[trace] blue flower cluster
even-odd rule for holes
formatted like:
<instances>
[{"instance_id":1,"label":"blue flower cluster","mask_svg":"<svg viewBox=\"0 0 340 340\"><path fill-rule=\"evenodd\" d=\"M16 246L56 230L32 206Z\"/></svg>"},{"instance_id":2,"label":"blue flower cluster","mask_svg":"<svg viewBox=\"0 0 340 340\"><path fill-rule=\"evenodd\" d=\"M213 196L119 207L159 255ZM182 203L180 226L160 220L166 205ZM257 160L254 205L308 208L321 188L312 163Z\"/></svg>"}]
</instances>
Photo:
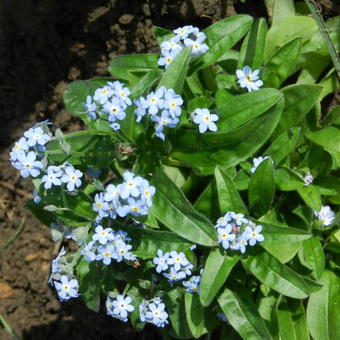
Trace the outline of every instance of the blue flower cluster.
<instances>
[{"instance_id":1,"label":"blue flower cluster","mask_svg":"<svg viewBox=\"0 0 340 340\"><path fill-rule=\"evenodd\" d=\"M140 316L140 320L143 322L147 322L152 324L158 327L163 327L169 323L168 320L168 315L166 311L165 310L165 305L161 300L159 297L157 297L150 300L143 300L139 307Z\"/></svg>"},{"instance_id":2,"label":"blue flower cluster","mask_svg":"<svg viewBox=\"0 0 340 340\"><path fill-rule=\"evenodd\" d=\"M128 322L128 313L131 313L134 309L134 308L131 304L132 300L130 296L117 295L117 297L115 294L111 292L108 296L106 302L107 314L124 322Z\"/></svg>"},{"instance_id":3,"label":"blue flower cluster","mask_svg":"<svg viewBox=\"0 0 340 340\"><path fill-rule=\"evenodd\" d=\"M196 276L192 276L188 281L184 281L182 285L186 288L186 292L191 293L198 293L199 295L200 290L200 286L201 278L203 271L201 268L200 275Z\"/></svg>"},{"instance_id":4,"label":"blue flower cluster","mask_svg":"<svg viewBox=\"0 0 340 340\"><path fill-rule=\"evenodd\" d=\"M124 182L118 185L110 184L107 186L105 192L102 192L95 195L95 201L92 209L98 213L97 221L99 221L106 217L110 217L114 220L117 216L124 217L130 214L135 216L146 215L149 209L152 205L152 197L155 193L155 188L149 184L147 180L140 177L131 172L126 170L123 174Z\"/></svg>"},{"instance_id":5,"label":"blue flower cluster","mask_svg":"<svg viewBox=\"0 0 340 340\"><path fill-rule=\"evenodd\" d=\"M89 95L86 99L84 106L87 113L91 119L95 120L99 117L101 119L108 120L112 129L116 131L120 129L120 124L117 122L125 119L126 115L126 111L127 107L133 103L132 102L129 96L130 94L130 90L124 86L124 84L118 81L109 82L103 87L96 90L93 98Z\"/></svg>"},{"instance_id":6,"label":"blue flower cluster","mask_svg":"<svg viewBox=\"0 0 340 340\"><path fill-rule=\"evenodd\" d=\"M175 58L180 51L185 47L191 46L192 50L191 51L192 56L198 56L208 51L209 47L203 42L206 40L206 35L202 32L200 32L198 28L189 25L187 26L181 27L174 30L175 36L168 40L164 41L161 45L161 55L158 61L158 64L167 68Z\"/></svg>"},{"instance_id":7,"label":"blue flower cluster","mask_svg":"<svg viewBox=\"0 0 340 340\"><path fill-rule=\"evenodd\" d=\"M123 260L130 261L135 261L137 257L130 252L132 246L127 242L131 241L127 233L121 230L115 232L110 228L104 228L100 225L95 228L95 232L93 236L91 241L87 244L85 244L81 250L81 254L85 257L86 261L90 262L95 261L102 261L104 265L109 265L113 259L118 262L120 262Z\"/></svg>"},{"instance_id":8,"label":"blue flower cluster","mask_svg":"<svg viewBox=\"0 0 340 340\"><path fill-rule=\"evenodd\" d=\"M68 260L66 253L63 247L62 249L56 258L52 262L52 271L48 282L53 286L54 286L57 292L60 301L65 301L79 296L78 290L79 286L77 281L73 273L73 268L72 264Z\"/></svg>"},{"instance_id":9,"label":"blue flower cluster","mask_svg":"<svg viewBox=\"0 0 340 340\"><path fill-rule=\"evenodd\" d=\"M20 172L21 176L25 178L30 176L35 177L39 176L44 166L42 162L38 160L38 159L43 157L45 149L45 144L51 140L51 136L48 130L46 122L42 122L26 131L24 134L24 137L20 138L15 144L10 153L10 161L13 167L21 171Z\"/></svg>"},{"instance_id":10,"label":"blue flower cluster","mask_svg":"<svg viewBox=\"0 0 340 340\"><path fill-rule=\"evenodd\" d=\"M73 191L81 186L81 180L80 178L84 175L81 171L76 169L70 164L65 163L65 164L58 166L53 166L55 165L48 166L47 170L47 174L42 177L42 183L44 183L44 189L51 189L52 186L59 186L63 183L65 183L68 191Z\"/></svg>"},{"instance_id":11,"label":"blue flower cluster","mask_svg":"<svg viewBox=\"0 0 340 340\"><path fill-rule=\"evenodd\" d=\"M183 104L183 100L181 96L176 94L173 89L167 89L163 86L154 91L148 94L146 98L144 97L140 97L139 100L135 100L136 107L135 113L137 117L136 121L140 122L145 115L148 114L152 121L156 123L155 128L156 136L165 141L165 136L163 132L165 127L173 128L177 125L179 121L179 117L182 111L181 105Z\"/></svg>"},{"instance_id":12,"label":"blue flower cluster","mask_svg":"<svg viewBox=\"0 0 340 340\"><path fill-rule=\"evenodd\" d=\"M242 214L229 211L223 216L218 219L215 228L217 229L218 239L224 249L238 250L242 253L245 253L247 245L254 246L255 244L264 240L264 237L261 233L262 229L262 225L257 225L251 221L244 217L244 215Z\"/></svg>"},{"instance_id":13,"label":"blue flower cluster","mask_svg":"<svg viewBox=\"0 0 340 340\"><path fill-rule=\"evenodd\" d=\"M158 249L157 256L153 258L153 262L156 267L157 274L163 272L163 274L168 280L170 284L182 280L191 275L191 269L193 269L193 265L188 260L183 252L179 253L175 251L167 252L163 253L162 249Z\"/></svg>"}]
</instances>

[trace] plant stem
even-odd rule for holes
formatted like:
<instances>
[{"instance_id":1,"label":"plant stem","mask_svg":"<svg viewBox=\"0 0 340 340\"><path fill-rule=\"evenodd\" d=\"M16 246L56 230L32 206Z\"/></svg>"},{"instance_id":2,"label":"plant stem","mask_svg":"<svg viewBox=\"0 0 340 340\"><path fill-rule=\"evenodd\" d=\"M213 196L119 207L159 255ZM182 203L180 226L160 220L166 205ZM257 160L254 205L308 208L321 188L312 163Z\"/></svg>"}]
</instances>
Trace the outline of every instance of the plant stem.
<instances>
[{"instance_id":1,"label":"plant stem","mask_svg":"<svg viewBox=\"0 0 340 340\"><path fill-rule=\"evenodd\" d=\"M314 0L305 0L305 2L311 12L319 27L320 33L326 45L332 60L335 67L338 78L340 79L340 61L339 54L336 50L332 41L331 40L324 21L316 4Z\"/></svg>"},{"instance_id":2,"label":"plant stem","mask_svg":"<svg viewBox=\"0 0 340 340\"><path fill-rule=\"evenodd\" d=\"M0 246L0 251L2 251L6 249L9 245L17 239L23 230L25 225L25 218L23 218L20 224L12 236L6 241L1 245Z\"/></svg>"}]
</instances>

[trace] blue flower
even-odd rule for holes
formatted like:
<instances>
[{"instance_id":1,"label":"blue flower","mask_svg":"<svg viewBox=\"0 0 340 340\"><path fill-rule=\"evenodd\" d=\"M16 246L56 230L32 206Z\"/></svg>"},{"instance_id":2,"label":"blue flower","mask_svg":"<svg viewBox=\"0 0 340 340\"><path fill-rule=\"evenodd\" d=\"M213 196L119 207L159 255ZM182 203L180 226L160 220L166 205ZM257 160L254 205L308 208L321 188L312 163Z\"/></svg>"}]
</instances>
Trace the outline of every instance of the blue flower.
<instances>
[{"instance_id":1,"label":"blue flower","mask_svg":"<svg viewBox=\"0 0 340 340\"><path fill-rule=\"evenodd\" d=\"M271 158L268 156L263 157L253 158L253 167L250 169L251 173L254 173L259 165L266 159Z\"/></svg>"},{"instance_id":2,"label":"blue flower","mask_svg":"<svg viewBox=\"0 0 340 340\"><path fill-rule=\"evenodd\" d=\"M20 171L21 176L25 178L30 176L35 177L39 176L43 167L43 165L40 161L36 161L36 153L32 151L31 151L27 153L27 154L23 152L17 154L17 161L13 163L13 166Z\"/></svg>"},{"instance_id":3,"label":"blue flower","mask_svg":"<svg viewBox=\"0 0 340 340\"><path fill-rule=\"evenodd\" d=\"M174 117L177 117L181 115L181 105L183 104L183 100L181 96L176 94L173 89L170 89L165 91L164 98L164 108L168 110L170 114Z\"/></svg>"},{"instance_id":4,"label":"blue flower","mask_svg":"<svg viewBox=\"0 0 340 340\"><path fill-rule=\"evenodd\" d=\"M109 297L107 298L106 303L107 311L108 315L109 315L120 320L124 322L128 322L128 313L133 312L134 308L131 304L131 297L127 296L127 297L122 296L124 295L119 295L114 299L116 300L113 300Z\"/></svg>"},{"instance_id":5,"label":"blue flower","mask_svg":"<svg viewBox=\"0 0 340 340\"><path fill-rule=\"evenodd\" d=\"M160 109L163 109L164 105L164 99L161 98L163 97L165 88L162 86L155 91L157 92L152 92L148 95L144 104L146 106L143 108L148 109L148 113L151 115L155 115Z\"/></svg>"},{"instance_id":6,"label":"blue flower","mask_svg":"<svg viewBox=\"0 0 340 340\"><path fill-rule=\"evenodd\" d=\"M10 153L10 160L13 162L17 160L18 158L18 154L21 153L26 152L29 148L27 141L25 137L21 137L15 144Z\"/></svg>"},{"instance_id":7,"label":"blue flower","mask_svg":"<svg viewBox=\"0 0 340 340\"><path fill-rule=\"evenodd\" d=\"M95 228L95 233L92 237L93 242L94 241L98 241L100 244L104 245L108 242L113 240L114 239L114 235L112 233L113 230L110 228L105 228L105 229L100 225Z\"/></svg>"},{"instance_id":8,"label":"blue flower","mask_svg":"<svg viewBox=\"0 0 340 340\"><path fill-rule=\"evenodd\" d=\"M259 90L263 83L259 78L258 74L259 74L260 70L256 70L252 71L252 69L248 66L244 66L242 70L240 70L240 69L236 71L236 75L238 79L239 84L241 88L247 88L248 92Z\"/></svg>"},{"instance_id":9,"label":"blue flower","mask_svg":"<svg viewBox=\"0 0 340 340\"><path fill-rule=\"evenodd\" d=\"M183 49L183 45L179 43L180 37L178 36L176 37L174 37L161 43L161 53L163 56L167 53L174 53L174 55L176 55Z\"/></svg>"},{"instance_id":10,"label":"blue flower","mask_svg":"<svg viewBox=\"0 0 340 340\"><path fill-rule=\"evenodd\" d=\"M113 259L117 256L115 247L111 244L109 244L104 247L98 247L98 252L100 253L96 256L96 260L102 260L105 265L109 265L110 264L112 259Z\"/></svg>"},{"instance_id":11,"label":"blue flower","mask_svg":"<svg viewBox=\"0 0 340 340\"><path fill-rule=\"evenodd\" d=\"M232 233L232 229L231 225L227 225L227 226L220 228L217 229L218 237L218 239L224 249L228 249L229 247L229 242L234 240L235 239L235 235L236 234Z\"/></svg>"},{"instance_id":12,"label":"blue flower","mask_svg":"<svg viewBox=\"0 0 340 340\"><path fill-rule=\"evenodd\" d=\"M164 327L167 323L168 325L168 315L165 310L165 304L161 302L161 298L154 298L153 300L147 301L143 300L139 307L140 315L140 320L143 322L147 322L155 325L158 327Z\"/></svg>"},{"instance_id":13,"label":"blue flower","mask_svg":"<svg viewBox=\"0 0 340 340\"><path fill-rule=\"evenodd\" d=\"M120 193L119 186L116 186L112 184L110 184L106 187L106 191L104 195L104 199L106 202L110 202L117 203L119 199L120 195Z\"/></svg>"},{"instance_id":14,"label":"blue flower","mask_svg":"<svg viewBox=\"0 0 340 340\"><path fill-rule=\"evenodd\" d=\"M88 114L89 115L91 119L96 119L96 112L97 106L95 102L92 102L92 98L89 94L86 99L86 104L84 104L85 109Z\"/></svg>"},{"instance_id":15,"label":"blue flower","mask_svg":"<svg viewBox=\"0 0 340 340\"><path fill-rule=\"evenodd\" d=\"M230 248L234 250L239 250L242 254L245 253L247 244L248 244L248 240L246 235L244 234L246 233L242 233L242 235L236 239L231 243Z\"/></svg>"},{"instance_id":16,"label":"blue flower","mask_svg":"<svg viewBox=\"0 0 340 340\"><path fill-rule=\"evenodd\" d=\"M132 198L128 198L127 200L129 207L130 213L135 216L146 215L148 211L148 208L142 200L136 200Z\"/></svg>"},{"instance_id":17,"label":"blue flower","mask_svg":"<svg viewBox=\"0 0 340 340\"><path fill-rule=\"evenodd\" d=\"M41 127L33 127L24 133L24 135L27 139L27 145L31 147L32 147L38 144L39 145L44 145L49 141L51 140L51 137L45 133Z\"/></svg>"},{"instance_id":18,"label":"blue flower","mask_svg":"<svg viewBox=\"0 0 340 340\"><path fill-rule=\"evenodd\" d=\"M132 246L127 244L123 242L119 242L117 246L116 247L116 251L114 255L114 259L118 262L120 262L124 259L132 261L135 260L135 257L130 251L132 247Z\"/></svg>"},{"instance_id":19,"label":"blue flower","mask_svg":"<svg viewBox=\"0 0 340 340\"><path fill-rule=\"evenodd\" d=\"M178 271L183 267L187 266L189 263L184 253L182 252L179 253L175 251L171 251L170 254L170 256L168 260L168 264L173 266L174 267L176 271Z\"/></svg>"},{"instance_id":20,"label":"blue flower","mask_svg":"<svg viewBox=\"0 0 340 340\"><path fill-rule=\"evenodd\" d=\"M42 183L44 183L44 187L45 189L49 189L53 186L52 185L60 186L62 183L61 178L63 173L62 173L61 169L54 166L49 166L47 169L47 174L42 177Z\"/></svg>"},{"instance_id":21,"label":"blue flower","mask_svg":"<svg viewBox=\"0 0 340 340\"><path fill-rule=\"evenodd\" d=\"M69 298L74 298L79 296L78 291L78 283L76 279L71 279L70 281L66 275L62 275L59 283L58 281L54 282L55 287L57 291L60 301L63 301L71 299Z\"/></svg>"},{"instance_id":22,"label":"blue flower","mask_svg":"<svg viewBox=\"0 0 340 340\"><path fill-rule=\"evenodd\" d=\"M169 252L163 254L163 251L160 249L158 249L157 253L157 257L155 257L153 258L153 262L156 266L156 271L159 273L168 269L169 266L167 262L170 254Z\"/></svg>"},{"instance_id":23,"label":"blue flower","mask_svg":"<svg viewBox=\"0 0 340 340\"><path fill-rule=\"evenodd\" d=\"M96 249L94 247L94 243L95 242L91 241L81 249L81 254L85 257L86 261L91 262L96 260L96 256L94 251L92 250Z\"/></svg>"},{"instance_id":24,"label":"blue flower","mask_svg":"<svg viewBox=\"0 0 340 340\"><path fill-rule=\"evenodd\" d=\"M94 100L99 102L100 104L104 105L113 94L114 92L112 88L110 86L106 85L104 87L100 88L99 88L95 91Z\"/></svg>"},{"instance_id":25,"label":"blue flower","mask_svg":"<svg viewBox=\"0 0 340 340\"><path fill-rule=\"evenodd\" d=\"M321 211L314 211L315 216L322 222L323 226L328 226L332 224L335 220L336 217L334 212L333 212L329 206L322 206L320 210Z\"/></svg>"},{"instance_id":26,"label":"blue flower","mask_svg":"<svg viewBox=\"0 0 340 340\"><path fill-rule=\"evenodd\" d=\"M239 226L243 224L244 224L248 223L248 219L245 218L243 214L240 213L230 212L230 216L235 223Z\"/></svg>"},{"instance_id":27,"label":"blue flower","mask_svg":"<svg viewBox=\"0 0 340 340\"><path fill-rule=\"evenodd\" d=\"M140 189L141 197L142 199L148 207L151 207L152 205L152 196L155 194L156 190L154 186L150 186L148 181L144 179L141 182Z\"/></svg>"},{"instance_id":28,"label":"blue flower","mask_svg":"<svg viewBox=\"0 0 340 340\"><path fill-rule=\"evenodd\" d=\"M202 133L206 132L208 130L215 132L217 131L217 127L215 123L214 122L218 120L218 116L215 114L210 114L209 110L205 108L198 108L194 110L194 111L191 115L194 123L198 124L199 126L199 132Z\"/></svg>"},{"instance_id":29,"label":"blue flower","mask_svg":"<svg viewBox=\"0 0 340 340\"><path fill-rule=\"evenodd\" d=\"M125 119L126 115L124 111L125 107L123 107L121 102L117 97L113 97L111 100L106 102L103 106L103 112L108 114L109 115L108 120L111 122L116 122L117 120L121 120Z\"/></svg>"},{"instance_id":30,"label":"blue flower","mask_svg":"<svg viewBox=\"0 0 340 340\"><path fill-rule=\"evenodd\" d=\"M166 70L175 58L178 53L179 52L173 51L162 51L162 55L161 56L158 60L158 65L162 66L166 66L165 67Z\"/></svg>"},{"instance_id":31,"label":"blue flower","mask_svg":"<svg viewBox=\"0 0 340 340\"><path fill-rule=\"evenodd\" d=\"M197 36L195 40L194 40L187 38L184 41L185 46L191 46L192 48L192 55L199 55L204 53L208 51L209 48L208 45L207 45L202 42L206 39L205 35L200 35L198 38Z\"/></svg>"},{"instance_id":32,"label":"blue flower","mask_svg":"<svg viewBox=\"0 0 340 340\"><path fill-rule=\"evenodd\" d=\"M135 176L135 174L131 172L126 170L123 174L123 177L125 181L119 188L120 190L120 195L122 199L126 199L130 196L134 197L138 197L140 194L139 186L142 180L142 178L137 176Z\"/></svg>"},{"instance_id":33,"label":"blue flower","mask_svg":"<svg viewBox=\"0 0 340 340\"><path fill-rule=\"evenodd\" d=\"M195 28L191 25L187 25L187 26L180 27L174 30L173 32L182 39L184 40L185 39L192 33L196 32Z\"/></svg>"},{"instance_id":34,"label":"blue flower","mask_svg":"<svg viewBox=\"0 0 340 340\"><path fill-rule=\"evenodd\" d=\"M248 226L245 228L244 235L248 242L250 246L254 246L257 242L261 242L264 240L264 236L261 233L262 229L262 225L258 225L253 228L250 226Z\"/></svg>"},{"instance_id":35,"label":"blue flower","mask_svg":"<svg viewBox=\"0 0 340 340\"><path fill-rule=\"evenodd\" d=\"M147 107L146 100L144 97L140 97L140 99L139 100L135 100L134 102L137 107L134 112L135 113L137 117L136 122L140 122L144 116L145 116L147 112L146 107Z\"/></svg>"},{"instance_id":36,"label":"blue flower","mask_svg":"<svg viewBox=\"0 0 340 340\"><path fill-rule=\"evenodd\" d=\"M131 93L129 89L123 86L123 85L125 85L118 81L114 81L116 82L108 83L108 85L112 87L114 91L114 95L117 97L118 97L122 104L124 103L127 105L131 105L132 103L130 98L129 97L129 96Z\"/></svg>"},{"instance_id":37,"label":"blue flower","mask_svg":"<svg viewBox=\"0 0 340 340\"><path fill-rule=\"evenodd\" d=\"M184 281L183 284L183 285L186 289L186 292L191 293L199 293L200 291L200 287L199 287L201 279L201 276L192 276L188 281Z\"/></svg>"},{"instance_id":38,"label":"blue flower","mask_svg":"<svg viewBox=\"0 0 340 340\"><path fill-rule=\"evenodd\" d=\"M109 214L109 207L108 203L104 200L104 193L99 193L95 195L95 202L92 206L94 211L96 211L100 217L107 217Z\"/></svg>"},{"instance_id":39,"label":"blue flower","mask_svg":"<svg viewBox=\"0 0 340 340\"><path fill-rule=\"evenodd\" d=\"M63 183L67 183L67 187L68 191L74 191L76 187L77 188L81 186L81 182L80 178L84 175L83 174L80 170L76 170L72 165L68 166L64 169L64 174L61 179Z\"/></svg>"},{"instance_id":40,"label":"blue flower","mask_svg":"<svg viewBox=\"0 0 340 340\"><path fill-rule=\"evenodd\" d=\"M169 273L164 273L163 275L167 278L168 278L170 284L171 284L178 281L183 280L186 276L186 274L182 271L178 271L174 268L176 267L171 267Z\"/></svg>"}]
</instances>

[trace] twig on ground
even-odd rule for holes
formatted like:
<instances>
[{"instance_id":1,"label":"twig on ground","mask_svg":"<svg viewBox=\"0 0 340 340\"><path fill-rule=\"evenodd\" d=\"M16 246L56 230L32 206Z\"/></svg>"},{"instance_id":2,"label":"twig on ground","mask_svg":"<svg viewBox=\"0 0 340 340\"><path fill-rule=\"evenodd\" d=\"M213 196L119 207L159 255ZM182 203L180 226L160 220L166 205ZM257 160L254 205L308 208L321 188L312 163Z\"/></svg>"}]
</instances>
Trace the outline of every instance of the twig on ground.
<instances>
[{"instance_id":1,"label":"twig on ground","mask_svg":"<svg viewBox=\"0 0 340 340\"><path fill-rule=\"evenodd\" d=\"M32 199L33 197L33 195L19 188L17 188L13 185L11 183L3 182L5 181L0 181L0 186L1 186L15 193L28 199Z\"/></svg>"},{"instance_id":2,"label":"twig on ground","mask_svg":"<svg viewBox=\"0 0 340 340\"><path fill-rule=\"evenodd\" d=\"M1 245L0 246L0 251L2 251L4 250L12 243L17 239L23 230L25 225L25 217L23 217L18 227L12 236L6 241Z\"/></svg>"},{"instance_id":3,"label":"twig on ground","mask_svg":"<svg viewBox=\"0 0 340 340\"><path fill-rule=\"evenodd\" d=\"M0 323L7 332L12 339L16 340L20 340L20 339L13 330L8 323L4 317L0 314Z\"/></svg>"}]
</instances>

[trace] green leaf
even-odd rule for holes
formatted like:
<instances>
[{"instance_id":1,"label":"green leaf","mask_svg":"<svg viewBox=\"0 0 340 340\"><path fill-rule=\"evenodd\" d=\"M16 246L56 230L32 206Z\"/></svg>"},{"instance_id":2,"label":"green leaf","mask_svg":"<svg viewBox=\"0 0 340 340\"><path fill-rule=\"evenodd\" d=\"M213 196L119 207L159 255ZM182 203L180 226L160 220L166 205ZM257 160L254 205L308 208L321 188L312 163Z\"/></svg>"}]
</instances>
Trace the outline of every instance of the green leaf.
<instances>
[{"instance_id":1,"label":"green leaf","mask_svg":"<svg viewBox=\"0 0 340 340\"><path fill-rule=\"evenodd\" d=\"M216 181L212 181L204 190L201 194L196 201L194 205L195 209L196 209L203 214L208 217L212 220L216 220L220 215L220 211L219 207L216 203L216 198L218 194L217 191Z\"/></svg>"},{"instance_id":2,"label":"green leaf","mask_svg":"<svg viewBox=\"0 0 340 340\"><path fill-rule=\"evenodd\" d=\"M311 294L307 308L307 321L311 335L312 335L313 339L327 340L340 339L340 328L339 330L340 318L339 308L340 302L340 279L338 275L330 270L323 271L323 273L320 281L324 286L318 291Z\"/></svg>"},{"instance_id":3,"label":"green leaf","mask_svg":"<svg viewBox=\"0 0 340 340\"><path fill-rule=\"evenodd\" d=\"M152 29L158 44L161 45L161 43L165 41L170 39L176 35L171 31L154 25Z\"/></svg>"},{"instance_id":4,"label":"green leaf","mask_svg":"<svg viewBox=\"0 0 340 340\"><path fill-rule=\"evenodd\" d=\"M49 227L51 223L55 222L55 215L52 213L44 210L42 206L40 204L36 204L33 200L29 200L25 202L25 208L29 210L40 222Z\"/></svg>"},{"instance_id":5,"label":"green leaf","mask_svg":"<svg viewBox=\"0 0 340 340\"><path fill-rule=\"evenodd\" d=\"M277 165L294 149L300 136L301 127L295 127L281 133L266 150L263 154L265 156L269 156L274 162Z\"/></svg>"},{"instance_id":6,"label":"green leaf","mask_svg":"<svg viewBox=\"0 0 340 340\"><path fill-rule=\"evenodd\" d=\"M310 39L314 32L318 31L318 27L314 19L306 16L293 16L291 17L286 17L281 20L274 26L270 28L267 34L265 54L264 59L267 60L280 48L289 42L297 38L301 38L303 44Z\"/></svg>"},{"instance_id":7,"label":"green leaf","mask_svg":"<svg viewBox=\"0 0 340 340\"><path fill-rule=\"evenodd\" d=\"M236 165L243 161L253 154L268 140L276 126L281 116L283 105L283 100L280 100L276 105L269 109L267 113L257 119L257 127L253 131L249 131L247 135L243 135L243 139L241 140L234 139L234 143L231 143L227 146L218 149L213 152L207 151L189 153L181 152L173 152L171 156L182 161L183 165L187 165L194 168L204 175L213 174L216 166L220 166L226 168ZM209 143L209 140L213 143L204 145L214 145L214 139L216 148L219 144L216 145L218 133L207 134L202 139L202 145L204 140ZM189 143L193 146L197 145L196 140L190 142L190 137L186 144ZM218 143L222 142L226 136L223 136ZM227 134L227 139L232 138L232 135ZM181 141L181 145L185 145Z\"/></svg>"},{"instance_id":8,"label":"green leaf","mask_svg":"<svg viewBox=\"0 0 340 340\"><path fill-rule=\"evenodd\" d=\"M276 130L276 135L295 126L298 126L301 121L317 102L322 89L319 85L299 84L297 85L291 85L282 89L283 96L284 94L285 104L284 109L282 114L282 118Z\"/></svg>"},{"instance_id":9,"label":"green leaf","mask_svg":"<svg viewBox=\"0 0 340 340\"><path fill-rule=\"evenodd\" d=\"M304 258L306 262L313 271L312 273L313 277L317 280L319 280L325 267L325 262L326 262L323 248L320 241L319 237L315 236L303 242L303 252Z\"/></svg>"},{"instance_id":10,"label":"green leaf","mask_svg":"<svg viewBox=\"0 0 340 340\"><path fill-rule=\"evenodd\" d=\"M306 138L319 145L328 149L332 151L339 152L340 152L340 129L336 127L330 126L321 129L315 132L310 132L305 134Z\"/></svg>"},{"instance_id":11,"label":"green leaf","mask_svg":"<svg viewBox=\"0 0 340 340\"><path fill-rule=\"evenodd\" d=\"M168 89L173 89L177 94L181 94L184 84L186 77L188 66L191 56L191 48L187 47L182 50L175 58L171 63L168 68L163 74L161 79L158 85L158 87L164 86Z\"/></svg>"},{"instance_id":12,"label":"green leaf","mask_svg":"<svg viewBox=\"0 0 340 340\"><path fill-rule=\"evenodd\" d=\"M200 300L203 306L209 306L227 279L232 269L241 258L237 255L230 256L226 254L222 249L218 248L213 248L210 252L205 264L200 285Z\"/></svg>"},{"instance_id":13,"label":"green leaf","mask_svg":"<svg viewBox=\"0 0 340 340\"><path fill-rule=\"evenodd\" d=\"M253 69L257 69L261 67L263 59L267 29L268 29L266 21L263 17L255 20L251 28L243 42L240 53L238 68L248 65Z\"/></svg>"},{"instance_id":14,"label":"green leaf","mask_svg":"<svg viewBox=\"0 0 340 340\"><path fill-rule=\"evenodd\" d=\"M88 262L83 258L76 267L77 279L79 283L79 291L83 300L88 308L95 311L95 312L99 312L100 304L100 285L101 285L100 281L99 268L96 262Z\"/></svg>"},{"instance_id":15,"label":"green leaf","mask_svg":"<svg viewBox=\"0 0 340 340\"><path fill-rule=\"evenodd\" d=\"M308 185L310 186L305 186L298 188L297 189L297 193L298 192L300 196L307 205L313 209L319 211L321 208L322 204L321 197L320 193L316 187L312 185Z\"/></svg>"},{"instance_id":16,"label":"green leaf","mask_svg":"<svg viewBox=\"0 0 340 340\"><path fill-rule=\"evenodd\" d=\"M234 96L228 96L228 98L224 98L223 101L217 99L217 108L220 115L219 121L217 123L218 131L228 132L255 118L264 113L274 105L282 98L282 94L278 91L274 89L261 89L258 91L250 92L245 94Z\"/></svg>"},{"instance_id":17,"label":"green leaf","mask_svg":"<svg viewBox=\"0 0 340 340\"><path fill-rule=\"evenodd\" d=\"M304 309L302 302L294 300L287 301L284 297L282 297L279 304L276 308L276 312L277 316L280 335L280 339L285 340L309 340L309 336L308 331Z\"/></svg>"},{"instance_id":18,"label":"green leaf","mask_svg":"<svg viewBox=\"0 0 340 340\"><path fill-rule=\"evenodd\" d=\"M269 158L263 161L256 169L256 170L252 175L249 185L248 197L249 205L251 211L253 215L258 217L264 215L270 208L274 199L275 191L274 170L272 160Z\"/></svg>"},{"instance_id":19,"label":"green leaf","mask_svg":"<svg viewBox=\"0 0 340 340\"><path fill-rule=\"evenodd\" d=\"M157 69L150 71L143 76L135 85L130 88L131 93L131 97L137 99L147 93L156 83L160 78L162 73L162 71Z\"/></svg>"},{"instance_id":20,"label":"green leaf","mask_svg":"<svg viewBox=\"0 0 340 340\"><path fill-rule=\"evenodd\" d=\"M298 299L303 299L320 288L319 284L307 278L301 276L285 265L281 263L274 257L265 251L258 250L255 255L250 255L246 258L242 260L242 262L246 269L250 271L256 278L269 287L284 295Z\"/></svg>"},{"instance_id":21,"label":"green leaf","mask_svg":"<svg viewBox=\"0 0 340 340\"><path fill-rule=\"evenodd\" d=\"M215 172L215 176L218 194L218 200L220 209L220 213L224 215L228 211L233 211L239 213L248 214L247 208L245 206L239 194L232 181L229 177L223 170L216 166Z\"/></svg>"},{"instance_id":22,"label":"green leaf","mask_svg":"<svg viewBox=\"0 0 340 340\"><path fill-rule=\"evenodd\" d=\"M233 291L229 289L225 289L223 293L218 297L218 302L228 320L232 326L240 335L243 339L250 340L268 340L272 338L265 324L251 298L243 287L238 287L238 289Z\"/></svg>"},{"instance_id":23,"label":"green leaf","mask_svg":"<svg viewBox=\"0 0 340 340\"><path fill-rule=\"evenodd\" d=\"M259 220L255 223L260 224L263 226L262 233L265 239L261 244L266 245L275 245L290 244L296 242L301 242L311 238L312 234L299 229L289 227L279 226L272 224L264 222L264 221Z\"/></svg>"},{"instance_id":24,"label":"green leaf","mask_svg":"<svg viewBox=\"0 0 340 340\"><path fill-rule=\"evenodd\" d=\"M283 168L276 169L274 173L275 179L276 184L279 190L284 191L291 191L296 190L299 188L303 187L305 184L302 177L297 173L291 169L287 167L281 167Z\"/></svg>"},{"instance_id":25,"label":"green leaf","mask_svg":"<svg viewBox=\"0 0 340 340\"><path fill-rule=\"evenodd\" d=\"M158 62L159 54L136 54L134 55L125 55L115 56L111 61L108 70L112 75L126 80L129 80L131 76L131 73L145 73L155 69L159 69Z\"/></svg>"},{"instance_id":26,"label":"green leaf","mask_svg":"<svg viewBox=\"0 0 340 340\"><path fill-rule=\"evenodd\" d=\"M193 338L189 328L186 316L185 305L183 296L184 296L184 288L175 288L168 292L166 297L166 301L167 311L168 312L174 334L177 338L184 339L188 339Z\"/></svg>"},{"instance_id":27,"label":"green leaf","mask_svg":"<svg viewBox=\"0 0 340 340\"><path fill-rule=\"evenodd\" d=\"M262 77L265 86L270 87L279 88L286 78L290 75L294 68L300 55L301 51L301 39L295 39L282 47L272 56L266 64Z\"/></svg>"},{"instance_id":28,"label":"green leaf","mask_svg":"<svg viewBox=\"0 0 340 340\"><path fill-rule=\"evenodd\" d=\"M169 178L161 169L157 169L152 183L156 186L157 190L153 201L153 205L151 211L154 216L167 227L182 237L190 241L207 246L213 246L217 239L216 233L210 221L196 210L194 209L181 191Z\"/></svg>"},{"instance_id":29,"label":"green leaf","mask_svg":"<svg viewBox=\"0 0 340 340\"><path fill-rule=\"evenodd\" d=\"M139 228L134 226L130 227L126 225L124 228L132 239L133 253L140 257L144 259L152 258L156 256L158 249L162 249L165 252L169 252L173 250L179 252L187 250L193 245L186 240L172 232L158 231Z\"/></svg>"},{"instance_id":30,"label":"green leaf","mask_svg":"<svg viewBox=\"0 0 340 340\"><path fill-rule=\"evenodd\" d=\"M274 0L273 12L272 21L272 26L277 25L278 22L284 18L288 17L295 16L294 0Z\"/></svg>"},{"instance_id":31,"label":"green leaf","mask_svg":"<svg viewBox=\"0 0 340 340\"><path fill-rule=\"evenodd\" d=\"M284 264L290 261L298 252L301 246L301 242L292 242L292 243L272 245L264 243L261 243L261 246L265 249L282 263Z\"/></svg>"},{"instance_id":32,"label":"green leaf","mask_svg":"<svg viewBox=\"0 0 340 340\"><path fill-rule=\"evenodd\" d=\"M195 338L199 338L202 335L208 332L205 326L204 309L200 302L198 294L185 293L184 299L185 301L185 305L186 317L190 331Z\"/></svg>"},{"instance_id":33,"label":"green leaf","mask_svg":"<svg viewBox=\"0 0 340 340\"><path fill-rule=\"evenodd\" d=\"M226 50L230 48L234 45L246 34L250 27L252 22L252 18L247 15L236 15L231 17L223 19L210 26L203 31L207 36L206 42L209 46L209 50L203 55L196 60L193 64L191 68L191 72L202 68L210 65L214 63L224 54Z\"/></svg>"}]
</instances>

